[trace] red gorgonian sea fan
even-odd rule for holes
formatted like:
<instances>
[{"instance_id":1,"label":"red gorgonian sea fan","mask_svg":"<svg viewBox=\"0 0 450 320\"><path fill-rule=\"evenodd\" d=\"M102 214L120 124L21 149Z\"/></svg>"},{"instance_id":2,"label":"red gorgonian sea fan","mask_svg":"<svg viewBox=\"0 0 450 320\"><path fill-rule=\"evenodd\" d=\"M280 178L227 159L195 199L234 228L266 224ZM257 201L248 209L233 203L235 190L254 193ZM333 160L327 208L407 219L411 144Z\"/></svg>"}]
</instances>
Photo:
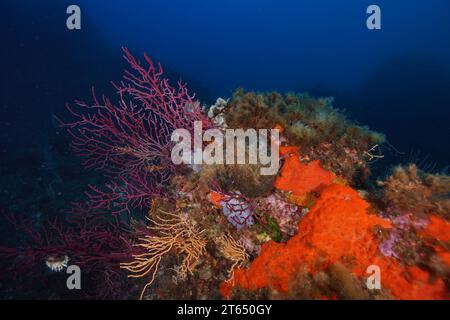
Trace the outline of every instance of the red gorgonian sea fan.
<instances>
[{"instance_id":1,"label":"red gorgonian sea fan","mask_svg":"<svg viewBox=\"0 0 450 320\"><path fill-rule=\"evenodd\" d=\"M16 238L12 238L8 243L0 243L0 280L6 289L12 288L21 294L47 288L50 275L61 271L69 265L76 265L80 267L83 274L84 284L79 297L101 299L113 299L122 298L130 288L126 272L119 268L120 263L130 261L134 255L145 253L142 249L134 245L139 237L146 234L147 229L137 224L133 226L117 217L111 215L105 210L92 210L84 204L74 203L71 208L66 214L66 218L56 217L36 221L29 217L14 215L1 212L0 216L15 230ZM65 264L60 264L60 268L54 267L57 261L65 260ZM68 290L62 290L60 294L68 294Z\"/></svg>"},{"instance_id":2,"label":"red gorgonian sea fan","mask_svg":"<svg viewBox=\"0 0 450 320\"><path fill-rule=\"evenodd\" d=\"M171 137L173 130L183 128L193 132L194 121L202 121L204 130L210 128L211 124L208 117L203 113L201 105L188 91L186 85L179 81L176 87L171 86L168 79L164 77L161 65L155 66L151 59L145 54L145 66L136 60L127 49L123 47L124 57L131 67L131 70L126 70L121 83L113 83L118 96L116 105L103 95L100 101L93 91L93 103L89 104L82 101L76 101L76 108L67 105L68 110L76 119L72 122L59 121L68 131L72 137L73 148L76 153L86 158L84 165L89 168L95 168L103 170L111 180L102 187L91 186L88 195L91 200L91 206L110 209L116 213L126 211L131 208L145 206L152 195L162 193L166 184L175 169L170 157L172 144Z\"/></svg>"}]
</instances>

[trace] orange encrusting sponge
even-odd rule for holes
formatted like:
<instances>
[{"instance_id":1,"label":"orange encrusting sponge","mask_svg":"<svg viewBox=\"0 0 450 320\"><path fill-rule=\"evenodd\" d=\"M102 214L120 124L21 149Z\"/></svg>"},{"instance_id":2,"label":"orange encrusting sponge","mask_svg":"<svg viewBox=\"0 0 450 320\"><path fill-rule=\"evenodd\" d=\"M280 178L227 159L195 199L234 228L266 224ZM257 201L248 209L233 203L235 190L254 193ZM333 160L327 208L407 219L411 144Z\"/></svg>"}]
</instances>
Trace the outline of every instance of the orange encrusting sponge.
<instances>
[{"instance_id":1,"label":"orange encrusting sponge","mask_svg":"<svg viewBox=\"0 0 450 320\"><path fill-rule=\"evenodd\" d=\"M436 251L437 255L441 258L444 263L450 266L450 252L444 247L443 243L447 243L450 242L450 223L443 219L435 215L432 215L429 222L427 226L424 230L419 233L422 237L426 239L430 239L434 240L432 245Z\"/></svg>"},{"instance_id":2,"label":"orange encrusting sponge","mask_svg":"<svg viewBox=\"0 0 450 320\"><path fill-rule=\"evenodd\" d=\"M424 237L428 237L439 240L439 241L443 241L445 242L450 241L450 223L435 215L432 215L428 224L425 230L423 230L420 234Z\"/></svg>"},{"instance_id":3,"label":"orange encrusting sponge","mask_svg":"<svg viewBox=\"0 0 450 320\"><path fill-rule=\"evenodd\" d=\"M223 201L224 197L224 196L215 191L211 191L208 195L208 197L211 203L215 205L216 207L221 208L221 202Z\"/></svg>"},{"instance_id":4,"label":"orange encrusting sponge","mask_svg":"<svg viewBox=\"0 0 450 320\"><path fill-rule=\"evenodd\" d=\"M311 191L320 192L325 187L331 184L336 178L335 174L322 168L317 160L307 163L302 163L300 160L300 152L298 147L280 147L280 156L284 158L284 164L281 169L279 175L276 179L274 185L277 190L291 191L294 196L304 196Z\"/></svg>"},{"instance_id":5,"label":"orange encrusting sponge","mask_svg":"<svg viewBox=\"0 0 450 320\"><path fill-rule=\"evenodd\" d=\"M381 268L381 282L382 286L388 289L393 298L405 300L426 300L449 299L449 295L446 289L445 282L441 279L432 280L428 272L415 266L411 267L405 267L395 260L382 257L376 257L378 258L373 262Z\"/></svg>"},{"instance_id":6,"label":"orange encrusting sponge","mask_svg":"<svg viewBox=\"0 0 450 320\"><path fill-rule=\"evenodd\" d=\"M360 197L356 191L346 186L335 184L325 189L311 210L299 224L299 233L293 237L285 244L269 241L262 246L261 255L255 259L248 270L240 269L235 270L234 277L234 283L244 289L254 290L269 286L284 293L288 291L290 281L294 277L299 265L304 264L308 271L313 273L323 269L345 256L355 257L355 270L360 275L372 263L371 261L377 250L377 244L372 235L371 229L377 224L388 227L390 223L375 216L367 214L368 203ZM227 283L223 283L221 288L226 297Z\"/></svg>"},{"instance_id":7,"label":"orange encrusting sponge","mask_svg":"<svg viewBox=\"0 0 450 320\"><path fill-rule=\"evenodd\" d=\"M390 222L368 213L369 204L359 196L358 192L348 186L333 184L323 190L319 198L308 214L299 224L298 234L293 237L285 244L269 241L262 246L261 255L254 260L248 269L239 268L235 270L233 281L223 282L220 287L223 297L230 298L232 287L239 287L243 289L252 291L267 287L282 292L288 292L290 283L294 278L300 267L313 274L345 258L352 263L352 272L359 277L364 276L368 265L378 265L381 270L381 282L383 287L388 288L394 298L403 299L445 299L445 286L442 279L429 284L427 272L417 268L406 269L394 260L378 256L378 243L374 236L373 230L376 225L386 228L391 226Z\"/></svg>"}]
</instances>

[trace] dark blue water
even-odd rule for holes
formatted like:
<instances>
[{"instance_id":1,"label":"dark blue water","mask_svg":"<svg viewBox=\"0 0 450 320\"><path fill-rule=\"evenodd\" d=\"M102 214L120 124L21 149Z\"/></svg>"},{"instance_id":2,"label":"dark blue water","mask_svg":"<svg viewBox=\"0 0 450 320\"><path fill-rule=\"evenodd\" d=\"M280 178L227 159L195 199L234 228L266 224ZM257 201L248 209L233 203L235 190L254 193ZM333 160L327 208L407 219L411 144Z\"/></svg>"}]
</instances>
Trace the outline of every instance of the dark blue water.
<instances>
[{"instance_id":1,"label":"dark blue water","mask_svg":"<svg viewBox=\"0 0 450 320\"><path fill-rule=\"evenodd\" d=\"M367 6L373 1L350 0L341 2L329 0L285 1L206 1L196 0L157 1L77 0L82 10L82 31L68 31L65 27L65 10L70 1L21 1L2 1L2 99L0 121L1 152L2 160L47 148L56 129L51 118L52 113L63 113L65 103L77 98L87 98L91 84L103 92L109 90L108 82L119 78L123 67L120 46L128 46L137 55L147 51L153 59L161 61L172 77L186 80L201 100L208 103L220 96L228 97L238 86L250 90L307 91L316 95L336 96L336 107L346 109L349 115L362 123L387 134L389 141L405 155L393 161L424 161L440 169L448 165L449 151L448 147L450 103L448 95L450 87L450 4L447 0L418 1L376 1L382 11L382 30L370 31L365 26Z\"/></svg>"}]
</instances>

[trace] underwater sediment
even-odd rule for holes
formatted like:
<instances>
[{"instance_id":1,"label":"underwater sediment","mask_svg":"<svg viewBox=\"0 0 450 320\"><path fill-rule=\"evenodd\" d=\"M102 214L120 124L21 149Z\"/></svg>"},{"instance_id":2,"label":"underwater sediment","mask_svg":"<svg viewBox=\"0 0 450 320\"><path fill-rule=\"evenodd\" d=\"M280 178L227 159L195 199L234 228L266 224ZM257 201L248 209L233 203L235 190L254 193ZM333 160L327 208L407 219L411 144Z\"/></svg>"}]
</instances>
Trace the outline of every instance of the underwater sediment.
<instances>
[{"instance_id":1,"label":"underwater sediment","mask_svg":"<svg viewBox=\"0 0 450 320\"><path fill-rule=\"evenodd\" d=\"M93 97L93 103L78 102L76 107L68 107L74 119L61 121L73 139L73 150L85 159L84 165L105 174L106 184L90 186L85 203L75 205L60 219L44 222L23 221L9 216L12 225L20 231L23 242L20 246L0 246L3 274L13 274L15 278L56 273L73 263L81 266L86 274L87 288L78 298L215 299L448 299L450 284L450 179L449 175L424 173L413 164L395 167L388 177L375 182L370 173L372 162L382 160L386 136L353 122L333 106L332 98L315 98L305 94L282 94L275 92L249 92L239 89L228 99L220 99L211 107L204 107L181 82L174 86L164 77L162 68L155 65L146 55L144 64L138 61L125 48L124 55L132 68L116 86L117 100ZM277 129L280 135L279 169L275 174L261 175L261 164L174 164L171 160L171 132L181 128L193 133L195 122L201 122L203 130L212 129L222 132L228 129ZM374 271L379 277L373 282Z\"/></svg>"}]
</instances>

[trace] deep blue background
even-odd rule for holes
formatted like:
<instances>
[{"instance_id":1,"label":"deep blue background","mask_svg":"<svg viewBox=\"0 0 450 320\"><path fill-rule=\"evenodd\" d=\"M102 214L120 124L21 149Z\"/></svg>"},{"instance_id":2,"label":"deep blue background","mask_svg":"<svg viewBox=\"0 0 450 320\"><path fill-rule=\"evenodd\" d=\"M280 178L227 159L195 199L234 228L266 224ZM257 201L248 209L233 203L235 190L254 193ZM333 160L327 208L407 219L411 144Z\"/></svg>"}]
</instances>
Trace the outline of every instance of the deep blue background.
<instances>
[{"instance_id":1,"label":"deep blue background","mask_svg":"<svg viewBox=\"0 0 450 320\"><path fill-rule=\"evenodd\" d=\"M127 46L137 55L147 52L153 59L161 61L172 78L180 77L189 83L204 103L211 103L219 96L228 97L237 86L252 90L307 91L316 95L336 96L336 107L343 109L354 119L386 134L391 144L404 153L391 161L402 162L410 160L436 163L436 168L443 168L449 164L450 66L450 0L347 0L343 1L327 0L147 0L120 0L2 1L0 26L2 31L2 102L0 114L0 154L2 159L12 159L15 154L45 150L57 129L51 117L51 113L64 114L64 104L78 98L88 99L91 84L108 93L108 81L119 79L124 66L121 57L120 46ZM68 31L65 27L66 7L70 4L80 4L82 11L82 31ZM366 9L369 4L378 4L382 11L382 31L369 31L366 27Z\"/></svg>"}]
</instances>

